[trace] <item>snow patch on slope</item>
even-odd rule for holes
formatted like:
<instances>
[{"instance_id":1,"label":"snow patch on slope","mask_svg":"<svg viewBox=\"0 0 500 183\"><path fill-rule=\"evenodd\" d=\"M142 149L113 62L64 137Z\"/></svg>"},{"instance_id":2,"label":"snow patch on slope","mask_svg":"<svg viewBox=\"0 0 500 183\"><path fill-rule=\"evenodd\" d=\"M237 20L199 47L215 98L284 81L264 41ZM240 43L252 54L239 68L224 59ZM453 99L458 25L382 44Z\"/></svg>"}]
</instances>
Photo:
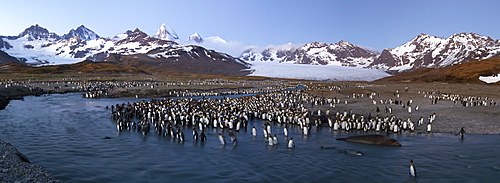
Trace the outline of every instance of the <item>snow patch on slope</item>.
<instances>
[{"instance_id":1,"label":"snow patch on slope","mask_svg":"<svg viewBox=\"0 0 500 183\"><path fill-rule=\"evenodd\" d=\"M497 76L479 76L479 80L483 81L483 82L491 84L492 83L496 83L500 81L500 75L495 75Z\"/></svg>"}]
</instances>

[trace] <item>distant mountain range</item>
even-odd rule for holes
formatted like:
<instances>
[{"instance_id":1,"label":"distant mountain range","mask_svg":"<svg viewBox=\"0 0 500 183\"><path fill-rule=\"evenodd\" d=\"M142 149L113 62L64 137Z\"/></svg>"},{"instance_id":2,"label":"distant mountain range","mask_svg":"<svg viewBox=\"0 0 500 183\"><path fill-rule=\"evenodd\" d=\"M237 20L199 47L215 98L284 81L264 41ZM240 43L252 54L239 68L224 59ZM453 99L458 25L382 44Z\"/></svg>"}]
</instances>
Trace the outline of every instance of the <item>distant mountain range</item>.
<instances>
[{"instance_id":1,"label":"distant mountain range","mask_svg":"<svg viewBox=\"0 0 500 183\"><path fill-rule=\"evenodd\" d=\"M453 35L448 38L441 38L425 34L420 34L417 37L402 45L393 49L385 49L379 54L373 53L359 46L343 41L332 44L315 42L309 43L297 48L288 47L286 48L277 48L269 47L260 52L253 49L248 49L242 54L240 58L250 63L253 61L260 61L267 62L271 61L301 64L324 65L335 65L379 69L384 70L390 73L398 73L410 71L423 67L433 68L442 67L491 58L500 57L500 41L473 33L462 33Z\"/></svg>"},{"instance_id":2,"label":"distant mountain range","mask_svg":"<svg viewBox=\"0 0 500 183\"><path fill-rule=\"evenodd\" d=\"M207 68L201 73L212 73L206 70L218 71L211 74L232 73L241 74L242 70L249 72L252 63L260 62L287 63L313 65L328 65L382 70L392 74L411 71L420 68L437 68L491 58L500 57L500 41L473 33L465 33L455 34L447 38L441 38L425 34L421 34L408 42L398 47L390 49L385 49L380 53L371 51L360 46L344 41L333 43L312 42L301 46L289 45L272 46L261 49L248 49L237 57L205 48L199 45L207 42L221 44L227 44L227 42L219 37L215 36L203 38L196 32L187 39L182 39L170 28L163 23L154 35L149 35L138 29L126 31L111 38L103 38L93 31L82 25L61 36L38 25L30 26L17 36L0 36L0 63L11 62L27 63L33 65L47 65L76 63L84 60L99 61L117 60L117 58L138 59L155 60L159 66L165 63L180 63L188 70L189 64L204 63L202 68ZM211 68L210 63L224 63L231 66L224 70ZM212 67L220 67L225 65L212 64ZM234 72L227 69L240 69Z\"/></svg>"},{"instance_id":3,"label":"distant mountain range","mask_svg":"<svg viewBox=\"0 0 500 183\"><path fill-rule=\"evenodd\" d=\"M129 65L148 71L156 70L157 73L162 73L161 68L168 66L173 66L180 70L191 73L241 75L245 73L249 74L249 64L239 59L226 54L206 49L200 46L192 45L182 45L176 42L180 39L175 32L163 24L155 35L150 36L138 29L119 34L111 38L102 38L93 31L82 25L75 29L71 29L68 33L61 36L57 35L38 25L34 25L26 29L17 36L2 36L0 40L0 63L16 60L21 63L27 63L31 65L51 65L76 63L84 60L99 61L107 61L111 60L122 63L126 59ZM203 40L197 33L189 38L195 42L202 42ZM141 58L136 63L130 60ZM157 69L151 69L151 65L156 65ZM123 56L133 56L131 57L121 57Z\"/></svg>"}]
</instances>

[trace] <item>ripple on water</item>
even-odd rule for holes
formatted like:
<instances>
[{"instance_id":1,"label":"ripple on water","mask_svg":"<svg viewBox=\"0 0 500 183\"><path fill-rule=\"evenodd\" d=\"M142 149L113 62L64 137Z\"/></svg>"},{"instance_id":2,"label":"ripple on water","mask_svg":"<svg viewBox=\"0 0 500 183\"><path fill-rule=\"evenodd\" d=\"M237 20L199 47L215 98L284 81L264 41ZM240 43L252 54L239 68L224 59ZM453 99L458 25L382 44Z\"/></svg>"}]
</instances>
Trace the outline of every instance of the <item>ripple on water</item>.
<instances>
[{"instance_id":1,"label":"ripple on water","mask_svg":"<svg viewBox=\"0 0 500 183\"><path fill-rule=\"evenodd\" d=\"M497 171L500 171L500 167L498 166L493 166L492 168Z\"/></svg>"},{"instance_id":2,"label":"ripple on water","mask_svg":"<svg viewBox=\"0 0 500 183\"><path fill-rule=\"evenodd\" d=\"M500 136L489 135L485 136L468 135L462 142L455 136L448 134L407 134L390 136L403 143L404 147L384 147L336 141L335 138L357 135L353 132L338 132L323 128L318 130L314 129L309 137L303 137L299 128L290 127L290 136L295 139L296 149L286 149L287 139L282 138L281 134L283 126L273 126L273 131L282 139L277 147L269 147L259 131L258 137L251 137L250 131L236 133L240 144L236 147L219 145L217 138L218 130L207 130L208 141L204 143L195 143L190 138L191 129L184 129L187 141L180 143L167 137L160 137L152 133L146 136L134 131L125 131L117 133L114 121L109 118L109 111L99 107L125 102L129 99L109 99L86 101L77 94L68 94L34 98L26 97L24 101L15 101L4 110L0 111L0 139L8 141L29 157L31 161L42 166L56 177L66 182L163 182L167 180L171 182L327 182L413 182L408 176L409 159L413 159L420 174L416 182L495 182L498 178L500 155ZM348 156L337 151L353 149L363 152L365 156ZM259 120L250 121L250 127L255 126L259 129L263 122ZM320 146L332 146L338 149L319 149ZM102 138L107 136L112 138L108 140ZM16 111L27 111L21 114ZM46 105L51 102L54 106ZM31 106L45 106L36 108Z\"/></svg>"}]
</instances>

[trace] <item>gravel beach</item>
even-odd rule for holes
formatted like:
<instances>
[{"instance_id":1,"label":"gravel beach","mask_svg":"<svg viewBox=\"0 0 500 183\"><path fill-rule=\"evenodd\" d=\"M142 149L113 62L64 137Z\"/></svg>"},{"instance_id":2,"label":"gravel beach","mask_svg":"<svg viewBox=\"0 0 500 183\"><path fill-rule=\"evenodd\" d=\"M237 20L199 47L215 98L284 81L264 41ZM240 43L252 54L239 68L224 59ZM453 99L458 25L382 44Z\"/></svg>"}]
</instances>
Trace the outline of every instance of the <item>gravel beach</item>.
<instances>
[{"instance_id":1,"label":"gravel beach","mask_svg":"<svg viewBox=\"0 0 500 183\"><path fill-rule=\"evenodd\" d=\"M48 172L41 167L33 164L32 165L28 158L21 153L14 147L10 143L0 140L0 182L11 182L15 183L30 182L41 182L45 183L58 182L63 182L56 179Z\"/></svg>"}]
</instances>

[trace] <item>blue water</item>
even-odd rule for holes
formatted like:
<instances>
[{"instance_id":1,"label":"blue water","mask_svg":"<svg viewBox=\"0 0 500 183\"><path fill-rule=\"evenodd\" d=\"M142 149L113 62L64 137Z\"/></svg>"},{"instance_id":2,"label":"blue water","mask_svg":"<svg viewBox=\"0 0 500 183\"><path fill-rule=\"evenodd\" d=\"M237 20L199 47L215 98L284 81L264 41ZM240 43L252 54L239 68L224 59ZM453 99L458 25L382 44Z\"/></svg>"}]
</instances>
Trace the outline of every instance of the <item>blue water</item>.
<instances>
[{"instance_id":1,"label":"blue water","mask_svg":"<svg viewBox=\"0 0 500 183\"><path fill-rule=\"evenodd\" d=\"M264 139L260 129L257 137L251 137L250 128L255 125L259 130L264 121L254 120L249 122L249 130L236 133L240 145L220 145L216 135L221 131L210 129L207 134L208 141L203 143L190 140L191 129L185 129L186 141L182 143L151 133L146 136L134 131L117 132L115 123L109 116L110 111L104 106L141 99L83 99L79 93L34 97L30 95L23 100L12 101L6 109L0 111L0 139L11 143L34 163L43 167L57 178L67 182L244 182L479 182L497 182L500 177L500 135L468 135L462 140L452 134L402 134L389 136L401 142L404 147L390 147L358 144L334 140L338 138L359 134L333 131L326 127L318 129L314 128L309 136L303 137L298 128L291 128L289 136L295 139L296 149L286 149L286 139L281 135L283 126L273 125L273 134L279 134L280 145L270 147ZM409 159L414 159L418 174L416 179L408 176ZM351 156L338 151L352 149L362 152L364 156ZM336 149L320 149L321 145ZM103 137L112 137L108 141Z\"/></svg>"}]
</instances>

